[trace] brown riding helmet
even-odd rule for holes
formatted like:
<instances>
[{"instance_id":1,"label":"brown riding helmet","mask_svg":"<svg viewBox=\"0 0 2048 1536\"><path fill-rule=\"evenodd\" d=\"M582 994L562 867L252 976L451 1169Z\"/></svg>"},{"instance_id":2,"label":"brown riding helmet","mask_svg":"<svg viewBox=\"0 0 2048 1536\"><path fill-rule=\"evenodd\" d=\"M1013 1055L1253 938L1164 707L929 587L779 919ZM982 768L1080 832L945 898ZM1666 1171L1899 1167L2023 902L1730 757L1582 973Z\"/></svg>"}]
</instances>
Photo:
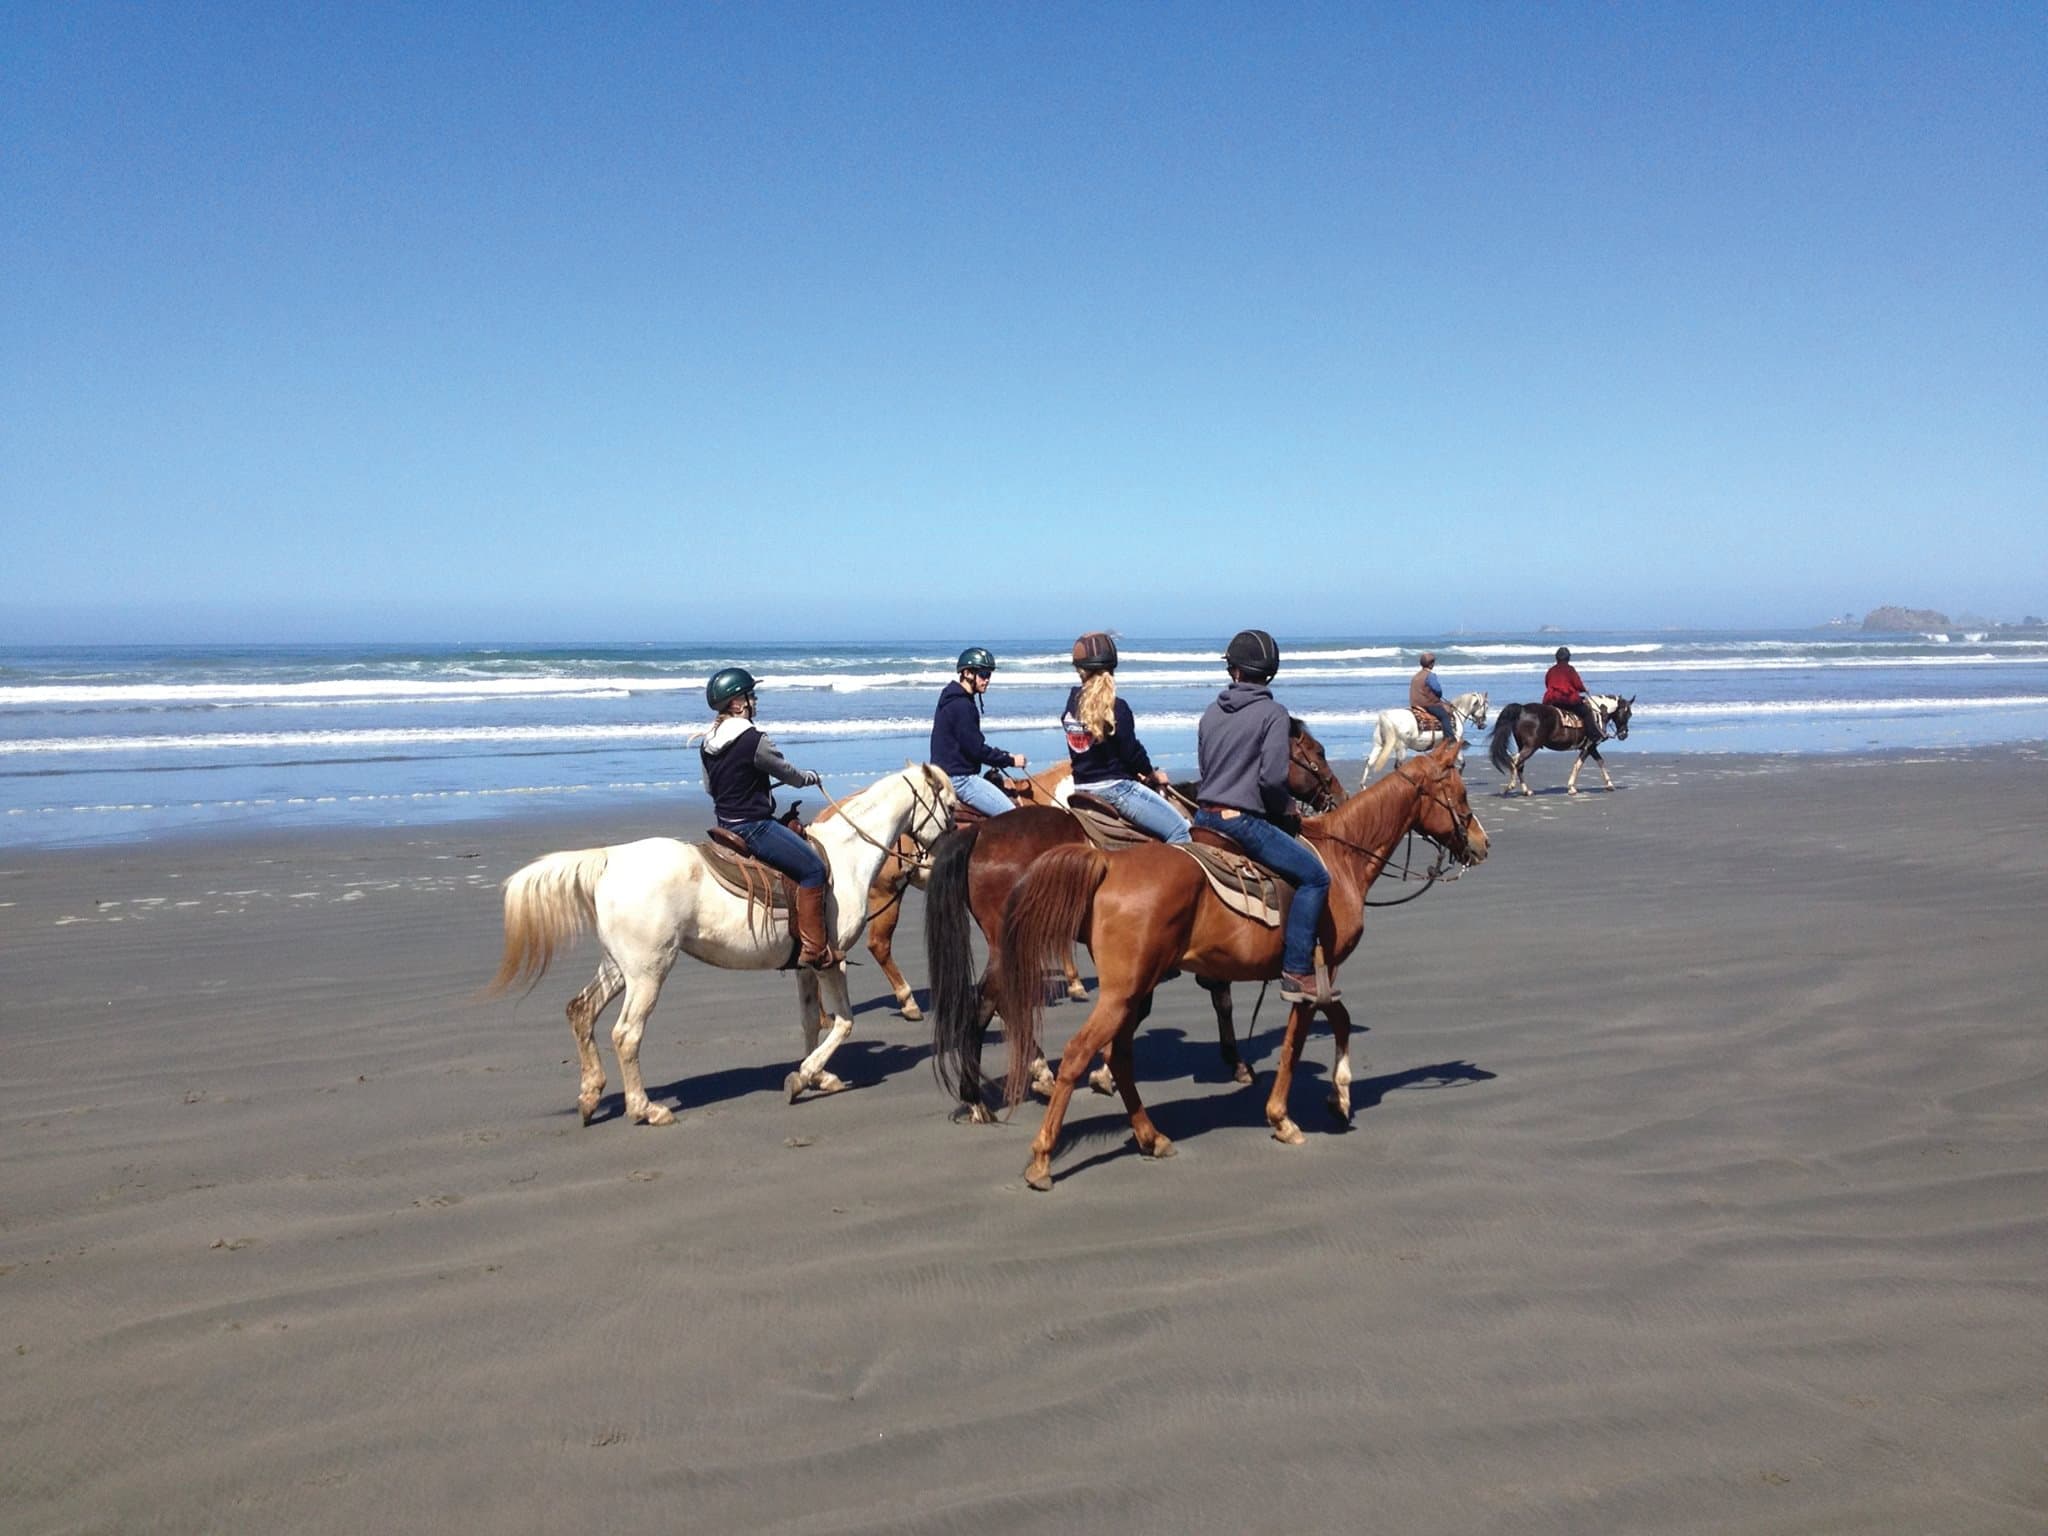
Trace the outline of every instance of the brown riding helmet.
<instances>
[{"instance_id":1,"label":"brown riding helmet","mask_svg":"<svg viewBox=\"0 0 2048 1536\"><path fill-rule=\"evenodd\" d=\"M1114 672L1118 662L1117 647L1112 636L1105 632L1089 632L1076 639L1072 651L1073 665L1082 672Z\"/></svg>"}]
</instances>

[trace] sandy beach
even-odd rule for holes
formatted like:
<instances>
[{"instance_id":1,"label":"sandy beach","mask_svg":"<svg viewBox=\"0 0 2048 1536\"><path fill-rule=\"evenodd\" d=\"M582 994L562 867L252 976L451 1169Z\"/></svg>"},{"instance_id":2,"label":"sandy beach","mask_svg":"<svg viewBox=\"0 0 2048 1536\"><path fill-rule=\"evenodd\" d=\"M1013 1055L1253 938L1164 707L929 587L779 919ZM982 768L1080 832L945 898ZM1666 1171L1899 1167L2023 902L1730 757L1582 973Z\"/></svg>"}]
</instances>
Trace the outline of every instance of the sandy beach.
<instances>
[{"instance_id":1,"label":"sandy beach","mask_svg":"<svg viewBox=\"0 0 2048 1536\"><path fill-rule=\"evenodd\" d=\"M588 939L523 1001L477 997L498 956L498 882L538 853L700 827L698 809L0 855L0 1528L8 1532L719 1531L2024 1533L2048 1530L2048 943L2048 755L2029 749L1776 760L1609 753L1620 792L1563 798L1564 758L1532 767L1537 797L1504 802L1482 761L1468 768L1494 857L1455 886L1373 918L1343 984L1360 1025L1353 1124L1323 1113L1329 1036L1316 1034L1294 1100L1306 1147L1270 1140L1261 1112L1282 1013L1269 996L1251 1044L1259 1086L1224 1079L1205 997L1186 979L1167 987L1136 1051L1148 1103L1181 1156L1156 1165L1134 1154L1114 1100L1078 1098L1048 1196L1020 1182L1037 1106L989 1130L953 1123L929 1072L926 1028L900 1019L874 966L854 970L857 1033L833 1063L852 1090L789 1106L779 1088L800 1052L791 980L678 966L648 1032L642 1064L675 1127L625 1125L614 1060L604 1119L583 1128L562 1005L596 963ZM921 898L910 899L897 953L922 985ZM1085 1016L1072 1005L1048 1013L1049 1046Z\"/></svg>"}]
</instances>

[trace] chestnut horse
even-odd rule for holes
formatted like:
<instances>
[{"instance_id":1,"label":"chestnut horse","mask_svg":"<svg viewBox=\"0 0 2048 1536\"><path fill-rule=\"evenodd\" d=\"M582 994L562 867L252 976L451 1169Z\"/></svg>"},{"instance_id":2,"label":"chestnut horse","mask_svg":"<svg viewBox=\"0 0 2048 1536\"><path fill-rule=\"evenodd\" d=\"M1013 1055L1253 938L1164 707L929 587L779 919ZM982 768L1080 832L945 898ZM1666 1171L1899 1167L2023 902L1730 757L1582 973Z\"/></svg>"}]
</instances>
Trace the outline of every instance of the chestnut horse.
<instances>
[{"instance_id":1,"label":"chestnut horse","mask_svg":"<svg viewBox=\"0 0 2048 1536\"><path fill-rule=\"evenodd\" d=\"M932 873L927 892L926 936L933 1011L934 1061L942 1086L961 1100L975 1123L991 1123L994 1118L983 1098L980 1060L985 1034L994 1012L999 949L1006 903L1014 886L1034 860L1050 849L1066 845L1090 846L1075 817L1063 811L1025 807L991 821L950 831L934 845ZM1300 720L1291 720L1288 783L1289 793L1313 809L1326 810L1343 803L1344 793L1317 740ZM1204 982L1216 1011L1221 1058L1238 1082L1250 1083L1252 1074L1238 1056L1228 981ZM989 945L988 969L977 984L971 952L969 917L980 928ZM1026 1066L1042 1088L1050 1088L1051 1076L1041 1057L1019 1057L1012 1045L1012 1075ZM1078 1001L1086 996L1070 983L1069 994Z\"/></svg>"},{"instance_id":2,"label":"chestnut horse","mask_svg":"<svg viewBox=\"0 0 2048 1536\"><path fill-rule=\"evenodd\" d=\"M1041 978L1048 960L1078 936L1091 947L1098 974L1097 1004L1066 1049L1025 1176L1033 1189L1051 1189L1050 1162L1070 1099L1088 1061L1105 1048L1140 1151L1156 1159L1171 1156L1174 1145L1150 1122L1133 1077L1133 1039L1162 980L1176 968L1219 981L1270 980L1280 975L1283 932L1239 915L1221 903L1191 856L1160 844L1107 854L1091 846L1055 848L1034 862L1016 889L991 975L999 988L995 1004L1012 1033L1008 1101L1019 1102L1027 1085L1022 1065L1035 1050L1043 1004ZM1362 939L1367 891L1411 830L1429 839L1463 866L1486 857L1487 835L1471 811L1458 763L1460 744L1452 741L1411 759L1329 814L1306 819L1301 830L1329 867L1332 885L1320 935L1331 978ZM1275 1138L1291 1145L1306 1139L1288 1115L1288 1094L1314 1004L1293 1005L1266 1113ZM1341 1052L1347 1045L1351 1021L1341 1001L1326 1006Z\"/></svg>"},{"instance_id":3,"label":"chestnut horse","mask_svg":"<svg viewBox=\"0 0 2048 1536\"><path fill-rule=\"evenodd\" d=\"M1500 711L1489 741L1490 759L1496 770L1510 774L1502 793L1511 794L1518 786L1525 796L1533 794L1522 774L1523 768L1538 750L1576 751L1578 755L1568 776L1567 793L1575 796L1577 776L1589 757L1598 766L1607 790L1615 788L1598 748L1605 735L1588 728L1575 711L1540 704L1509 704ZM1627 739L1634 696L1587 695L1616 740Z\"/></svg>"}]
</instances>

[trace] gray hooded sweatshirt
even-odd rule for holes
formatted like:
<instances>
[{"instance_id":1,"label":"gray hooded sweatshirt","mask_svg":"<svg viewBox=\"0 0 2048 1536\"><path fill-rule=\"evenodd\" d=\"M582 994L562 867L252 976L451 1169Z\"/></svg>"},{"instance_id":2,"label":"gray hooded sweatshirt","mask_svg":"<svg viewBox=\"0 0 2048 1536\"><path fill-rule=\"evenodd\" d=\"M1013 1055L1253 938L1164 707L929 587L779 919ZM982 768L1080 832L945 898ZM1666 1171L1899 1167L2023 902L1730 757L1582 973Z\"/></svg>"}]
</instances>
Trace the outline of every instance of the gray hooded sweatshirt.
<instances>
[{"instance_id":1,"label":"gray hooded sweatshirt","mask_svg":"<svg viewBox=\"0 0 2048 1536\"><path fill-rule=\"evenodd\" d=\"M1206 806L1234 808L1271 818L1291 811L1292 799L1287 788L1291 718L1263 683L1232 682L1206 710L1198 727L1199 804Z\"/></svg>"}]
</instances>

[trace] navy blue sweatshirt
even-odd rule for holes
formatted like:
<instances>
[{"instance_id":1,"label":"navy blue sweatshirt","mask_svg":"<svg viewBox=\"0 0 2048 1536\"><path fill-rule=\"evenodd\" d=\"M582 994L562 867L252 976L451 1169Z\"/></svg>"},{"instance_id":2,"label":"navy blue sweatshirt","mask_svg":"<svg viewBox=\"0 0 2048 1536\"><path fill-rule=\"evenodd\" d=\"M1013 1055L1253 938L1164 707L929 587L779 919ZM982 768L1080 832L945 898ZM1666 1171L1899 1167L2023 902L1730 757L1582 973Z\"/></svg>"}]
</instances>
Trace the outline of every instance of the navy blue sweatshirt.
<instances>
[{"instance_id":1,"label":"navy blue sweatshirt","mask_svg":"<svg viewBox=\"0 0 2048 1536\"><path fill-rule=\"evenodd\" d=\"M978 774L984 767L1007 767L1011 765L1011 754L992 747L984 740L976 698L954 680L942 691L935 712L930 741L930 761L948 776Z\"/></svg>"},{"instance_id":2,"label":"navy blue sweatshirt","mask_svg":"<svg viewBox=\"0 0 2048 1536\"><path fill-rule=\"evenodd\" d=\"M1287 788L1291 718L1265 685L1233 681L1203 715L1198 728L1199 802L1202 806L1226 807L1274 818L1292 811L1292 799Z\"/></svg>"},{"instance_id":3,"label":"navy blue sweatshirt","mask_svg":"<svg viewBox=\"0 0 2048 1536\"><path fill-rule=\"evenodd\" d=\"M1079 720L1080 687L1071 690L1061 719L1069 742L1074 782L1080 785L1123 779L1149 779L1155 771L1147 753L1135 734L1134 715L1122 698L1113 701L1113 732L1102 741L1091 741Z\"/></svg>"}]
</instances>

